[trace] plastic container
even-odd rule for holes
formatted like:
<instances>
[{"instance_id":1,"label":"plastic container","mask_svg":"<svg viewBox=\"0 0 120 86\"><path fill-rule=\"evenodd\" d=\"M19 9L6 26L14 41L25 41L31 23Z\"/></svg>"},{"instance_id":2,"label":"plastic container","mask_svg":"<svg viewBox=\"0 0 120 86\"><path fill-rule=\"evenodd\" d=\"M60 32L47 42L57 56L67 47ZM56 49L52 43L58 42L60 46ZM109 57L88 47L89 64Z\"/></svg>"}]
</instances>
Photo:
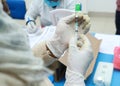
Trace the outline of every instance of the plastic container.
<instances>
[{"instance_id":1,"label":"plastic container","mask_svg":"<svg viewBox=\"0 0 120 86\"><path fill-rule=\"evenodd\" d=\"M120 46L116 46L118 47L115 47L114 52L114 60L113 58L114 69L116 69L120 70Z\"/></svg>"}]
</instances>

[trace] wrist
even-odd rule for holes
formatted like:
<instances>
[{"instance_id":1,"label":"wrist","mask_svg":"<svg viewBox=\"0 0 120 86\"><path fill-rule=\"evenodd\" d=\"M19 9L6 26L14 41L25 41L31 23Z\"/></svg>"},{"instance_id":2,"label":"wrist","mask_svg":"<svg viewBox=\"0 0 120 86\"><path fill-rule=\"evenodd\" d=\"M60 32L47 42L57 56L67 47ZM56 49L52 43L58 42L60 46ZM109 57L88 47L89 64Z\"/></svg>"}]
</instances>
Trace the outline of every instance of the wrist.
<instances>
[{"instance_id":1,"label":"wrist","mask_svg":"<svg viewBox=\"0 0 120 86\"><path fill-rule=\"evenodd\" d=\"M61 56L67 48L67 46L63 44L60 44L60 41L51 41L47 43L47 46L49 49L54 55L55 56L58 58L62 57Z\"/></svg>"},{"instance_id":2,"label":"wrist","mask_svg":"<svg viewBox=\"0 0 120 86\"><path fill-rule=\"evenodd\" d=\"M33 22L36 26L36 22L33 20L28 20L26 23L27 26L29 24L27 23Z\"/></svg>"},{"instance_id":3,"label":"wrist","mask_svg":"<svg viewBox=\"0 0 120 86\"><path fill-rule=\"evenodd\" d=\"M71 70L68 68L67 67L66 74L70 74L76 76L78 76L78 78L82 78L84 81L84 74L83 76L80 72L76 72L72 70Z\"/></svg>"},{"instance_id":4,"label":"wrist","mask_svg":"<svg viewBox=\"0 0 120 86\"><path fill-rule=\"evenodd\" d=\"M66 75L66 79L65 86L85 86L84 80L84 76L80 73L75 72L70 70L70 69L67 68Z\"/></svg>"},{"instance_id":5,"label":"wrist","mask_svg":"<svg viewBox=\"0 0 120 86\"><path fill-rule=\"evenodd\" d=\"M34 56L42 58L44 61L44 65L47 66L48 66L53 63L53 62L57 60L57 58L52 56L51 57L51 53L49 49L47 48L46 43L44 40L43 42L37 43L36 44L32 49L32 50L34 54Z\"/></svg>"}]
</instances>

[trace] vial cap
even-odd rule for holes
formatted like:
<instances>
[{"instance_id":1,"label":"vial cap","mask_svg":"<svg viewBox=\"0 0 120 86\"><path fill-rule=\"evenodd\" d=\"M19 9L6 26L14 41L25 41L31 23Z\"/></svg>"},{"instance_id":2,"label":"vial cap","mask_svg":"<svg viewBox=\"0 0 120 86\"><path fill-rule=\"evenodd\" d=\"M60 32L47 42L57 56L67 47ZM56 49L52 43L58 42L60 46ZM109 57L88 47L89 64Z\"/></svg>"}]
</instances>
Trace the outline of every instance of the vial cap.
<instances>
[{"instance_id":1,"label":"vial cap","mask_svg":"<svg viewBox=\"0 0 120 86\"><path fill-rule=\"evenodd\" d=\"M76 4L75 7L75 11L81 11L81 4Z\"/></svg>"}]
</instances>

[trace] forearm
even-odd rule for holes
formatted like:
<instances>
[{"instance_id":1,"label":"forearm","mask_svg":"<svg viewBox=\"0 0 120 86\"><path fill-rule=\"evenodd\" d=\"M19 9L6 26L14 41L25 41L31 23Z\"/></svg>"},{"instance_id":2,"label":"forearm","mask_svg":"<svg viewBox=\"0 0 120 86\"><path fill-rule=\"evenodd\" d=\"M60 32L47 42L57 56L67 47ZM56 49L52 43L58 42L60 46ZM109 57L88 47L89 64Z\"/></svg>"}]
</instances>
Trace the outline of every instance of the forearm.
<instances>
[{"instance_id":1,"label":"forearm","mask_svg":"<svg viewBox=\"0 0 120 86\"><path fill-rule=\"evenodd\" d=\"M32 12L28 10L25 15L25 20L26 22L30 20L31 20L35 21L37 17L37 14L34 14L34 11Z\"/></svg>"},{"instance_id":2,"label":"forearm","mask_svg":"<svg viewBox=\"0 0 120 86\"><path fill-rule=\"evenodd\" d=\"M6 4L6 0L1 0L3 6L3 10L8 14L10 14L10 12L7 2Z\"/></svg>"},{"instance_id":3,"label":"forearm","mask_svg":"<svg viewBox=\"0 0 120 86\"><path fill-rule=\"evenodd\" d=\"M36 19L39 14L39 8L37 4L39 3L35 1L36 2L33 1L30 6L25 15L25 19L27 23L28 19L32 20L36 20Z\"/></svg>"},{"instance_id":4,"label":"forearm","mask_svg":"<svg viewBox=\"0 0 120 86\"><path fill-rule=\"evenodd\" d=\"M58 36L54 36L56 37L52 39L54 40L52 40L48 42L47 41L47 46L54 55L55 57L60 58L61 56L68 47L68 45L66 43L62 42L62 41Z\"/></svg>"}]
</instances>

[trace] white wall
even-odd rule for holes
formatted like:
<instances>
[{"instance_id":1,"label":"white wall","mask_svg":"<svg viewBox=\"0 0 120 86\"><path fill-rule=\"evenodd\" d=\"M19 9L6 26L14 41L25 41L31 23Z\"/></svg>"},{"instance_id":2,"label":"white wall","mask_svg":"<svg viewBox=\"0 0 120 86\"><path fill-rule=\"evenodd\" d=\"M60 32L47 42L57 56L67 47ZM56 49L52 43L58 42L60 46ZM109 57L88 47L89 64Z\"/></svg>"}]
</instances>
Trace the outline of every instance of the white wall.
<instances>
[{"instance_id":1,"label":"white wall","mask_svg":"<svg viewBox=\"0 0 120 86\"><path fill-rule=\"evenodd\" d=\"M111 13L115 12L116 6L116 0L88 0L87 5L88 3L87 7L88 11L99 12L113 12Z\"/></svg>"},{"instance_id":2,"label":"white wall","mask_svg":"<svg viewBox=\"0 0 120 86\"><path fill-rule=\"evenodd\" d=\"M111 13L115 12L116 6L116 0L81 0L83 12L87 13L88 12L92 11L93 12L113 12ZM29 3L33 0L25 0L27 4L27 9L29 7Z\"/></svg>"},{"instance_id":3,"label":"white wall","mask_svg":"<svg viewBox=\"0 0 120 86\"><path fill-rule=\"evenodd\" d=\"M82 6L82 11L85 13L92 12L90 11L95 12L107 12L114 13L116 9L116 0L81 0Z\"/></svg>"}]
</instances>

